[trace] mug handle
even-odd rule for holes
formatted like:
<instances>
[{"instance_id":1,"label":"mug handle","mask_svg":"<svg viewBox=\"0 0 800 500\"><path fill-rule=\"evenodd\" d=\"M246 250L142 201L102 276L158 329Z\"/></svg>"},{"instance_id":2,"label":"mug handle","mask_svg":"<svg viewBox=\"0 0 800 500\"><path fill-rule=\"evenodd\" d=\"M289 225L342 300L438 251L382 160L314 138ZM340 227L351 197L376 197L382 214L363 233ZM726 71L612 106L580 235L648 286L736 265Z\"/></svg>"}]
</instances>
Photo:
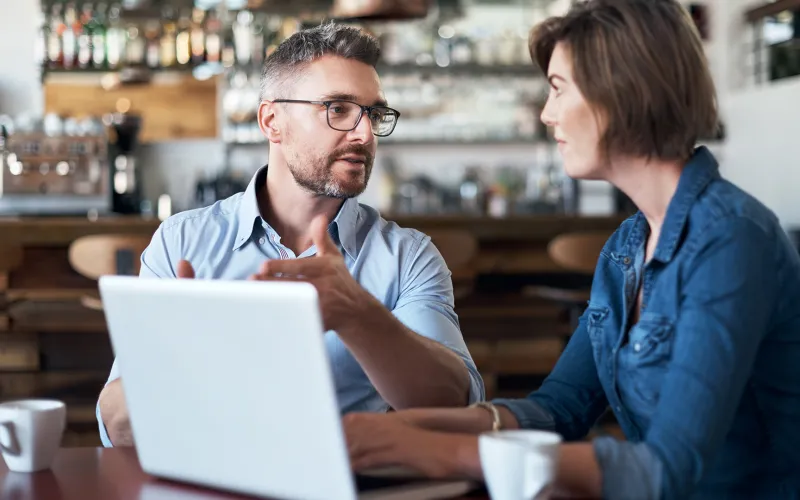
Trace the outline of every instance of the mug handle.
<instances>
[{"instance_id":1,"label":"mug handle","mask_svg":"<svg viewBox=\"0 0 800 500\"><path fill-rule=\"evenodd\" d=\"M14 421L0 421L0 450L3 454L14 455L19 455L21 451L18 439L16 433Z\"/></svg>"}]
</instances>

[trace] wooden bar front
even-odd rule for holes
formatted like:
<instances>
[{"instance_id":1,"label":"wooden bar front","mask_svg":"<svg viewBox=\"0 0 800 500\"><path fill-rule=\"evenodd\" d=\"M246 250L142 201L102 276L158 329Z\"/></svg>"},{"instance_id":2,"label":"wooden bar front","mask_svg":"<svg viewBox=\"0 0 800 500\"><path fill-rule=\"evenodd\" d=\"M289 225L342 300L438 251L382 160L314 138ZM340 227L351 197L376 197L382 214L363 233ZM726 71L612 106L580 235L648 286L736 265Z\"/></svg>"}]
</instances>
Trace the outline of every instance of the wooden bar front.
<instances>
[{"instance_id":1,"label":"wooden bar front","mask_svg":"<svg viewBox=\"0 0 800 500\"><path fill-rule=\"evenodd\" d=\"M64 446L94 446L99 444L95 411L96 399L107 378L113 357L102 312L87 306L86 298L97 294L96 282L79 274L68 262L69 244L83 236L98 234L122 234L149 238L159 225L159 220L120 216L90 220L83 218L0 218L0 401L33 397L51 397L63 400L68 404L68 425ZM504 376L546 374L553 366L571 329L558 302L527 295L524 291L530 284L558 284L571 277L548 257L547 244L559 234L578 231L614 231L622 217L587 217L546 216L499 219L475 217L389 217L400 225L431 233L452 230L466 231L477 240L477 254L466 266L451 267L457 292L456 307L465 339L487 385L487 396L513 394L498 390L498 380ZM448 253L445 257L449 263L456 254Z\"/></svg>"}]
</instances>

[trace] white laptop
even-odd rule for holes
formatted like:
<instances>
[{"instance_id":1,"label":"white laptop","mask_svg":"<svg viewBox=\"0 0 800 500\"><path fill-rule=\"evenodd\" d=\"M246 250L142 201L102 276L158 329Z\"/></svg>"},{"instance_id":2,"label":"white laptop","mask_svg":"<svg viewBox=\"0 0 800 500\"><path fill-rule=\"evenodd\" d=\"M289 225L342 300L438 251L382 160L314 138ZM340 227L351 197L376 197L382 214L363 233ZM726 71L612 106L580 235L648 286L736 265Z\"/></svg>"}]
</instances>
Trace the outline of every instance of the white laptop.
<instances>
[{"instance_id":1,"label":"white laptop","mask_svg":"<svg viewBox=\"0 0 800 500\"><path fill-rule=\"evenodd\" d=\"M356 476L351 472L315 288L307 283L162 279L104 275L98 282L111 340L121 374L139 460L144 471L158 477L249 495L279 499L444 498L465 494L473 485L468 481L430 481L409 476Z\"/></svg>"}]
</instances>

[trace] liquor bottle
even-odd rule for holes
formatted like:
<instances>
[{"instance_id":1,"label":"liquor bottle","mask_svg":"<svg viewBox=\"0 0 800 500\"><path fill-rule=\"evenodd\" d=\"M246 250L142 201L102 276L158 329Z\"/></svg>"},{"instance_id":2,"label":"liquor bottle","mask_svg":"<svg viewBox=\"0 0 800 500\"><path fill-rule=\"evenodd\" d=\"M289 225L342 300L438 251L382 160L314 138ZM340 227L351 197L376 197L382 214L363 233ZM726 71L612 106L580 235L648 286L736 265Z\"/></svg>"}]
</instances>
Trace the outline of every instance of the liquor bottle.
<instances>
[{"instance_id":1,"label":"liquor bottle","mask_svg":"<svg viewBox=\"0 0 800 500\"><path fill-rule=\"evenodd\" d=\"M43 68L48 66L49 60L47 46L51 30L47 13L47 9L43 6L39 14L39 37L37 37L35 50L36 58L36 62L42 66Z\"/></svg>"},{"instance_id":2,"label":"liquor bottle","mask_svg":"<svg viewBox=\"0 0 800 500\"><path fill-rule=\"evenodd\" d=\"M141 66L145 64L146 44L145 35L141 27L132 23L127 26L125 33L125 63L131 66Z\"/></svg>"},{"instance_id":3,"label":"liquor bottle","mask_svg":"<svg viewBox=\"0 0 800 500\"><path fill-rule=\"evenodd\" d=\"M177 28L172 8L166 7L163 12L162 17L162 31L159 43L160 47L160 66L163 68L170 68L176 65L176 44Z\"/></svg>"},{"instance_id":4,"label":"liquor bottle","mask_svg":"<svg viewBox=\"0 0 800 500\"><path fill-rule=\"evenodd\" d=\"M50 27L48 35L47 46L48 66L52 69L62 68L63 64L63 54L62 35L66 28L62 15L63 12L61 4L54 4L52 7L50 21L49 23Z\"/></svg>"},{"instance_id":5,"label":"liquor bottle","mask_svg":"<svg viewBox=\"0 0 800 500\"><path fill-rule=\"evenodd\" d=\"M217 14L215 9L211 9L206 20L206 35L205 37L206 61L210 63L219 63L221 59L222 40L221 36L222 24Z\"/></svg>"},{"instance_id":6,"label":"liquor bottle","mask_svg":"<svg viewBox=\"0 0 800 500\"><path fill-rule=\"evenodd\" d=\"M224 29L222 52L222 62L224 67L229 68L233 67L236 63L236 55L233 26L230 26Z\"/></svg>"},{"instance_id":7,"label":"liquor bottle","mask_svg":"<svg viewBox=\"0 0 800 500\"><path fill-rule=\"evenodd\" d=\"M78 22L77 12L74 3L70 2L65 5L64 18L65 28L61 36L63 57L63 67L66 69L73 69L76 64L77 48L77 39L80 33L80 28Z\"/></svg>"},{"instance_id":8,"label":"liquor bottle","mask_svg":"<svg viewBox=\"0 0 800 500\"><path fill-rule=\"evenodd\" d=\"M186 66L190 64L192 55L191 34L191 22L188 10L183 10L178 21L178 32L176 38L176 59L178 64L182 66Z\"/></svg>"},{"instance_id":9,"label":"liquor bottle","mask_svg":"<svg viewBox=\"0 0 800 500\"><path fill-rule=\"evenodd\" d=\"M253 54L253 46L254 34L253 23L254 17L253 13L247 10L243 10L238 13L232 28L233 39L233 43L235 54L236 63L240 65L247 65L251 62Z\"/></svg>"},{"instance_id":10,"label":"liquor bottle","mask_svg":"<svg viewBox=\"0 0 800 500\"><path fill-rule=\"evenodd\" d=\"M199 64L205 61L205 33L203 25L205 17L205 11L196 7L192 13L191 36L191 50L192 54L191 58L194 65Z\"/></svg>"},{"instance_id":11,"label":"liquor bottle","mask_svg":"<svg viewBox=\"0 0 800 500\"><path fill-rule=\"evenodd\" d=\"M262 64L265 56L265 24L263 18L260 16L256 16L254 21L252 33L252 60L255 66L259 66Z\"/></svg>"},{"instance_id":12,"label":"liquor bottle","mask_svg":"<svg viewBox=\"0 0 800 500\"><path fill-rule=\"evenodd\" d=\"M106 67L106 28L105 24L106 20L106 6L103 2L97 5L94 15L91 41L92 49L92 63L94 67L99 69Z\"/></svg>"},{"instance_id":13,"label":"liquor bottle","mask_svg":"<svg viewBox=\"0 0 800 500\"><path fill-rule=\"evenodd\" d=\"M94 27L95 23L92 8L92 4L84 4L77 23L81 25L77 37L77 56L78 66L82 69L86 69L90 67L92 63L92 39L94 32Z\"/></svg>"},{"instance_id":14,"label":"liquor bottle","mask_svg":"<svg viewBox=\"0 0 800 500\"><path fill-rule=\"evenodd\" d=\"M145 27L146 50L145 59L146 64L149 68L154 69L159 67L161 60L160 31L160 26L158 21L149 21Z\"/></svg>"},{"instance_id":15,"label":"liquor bottle","mask_svg":"<svg viewBox=\"0 0 800 500\"><path fill-rule=\"evenodd\" d=\"M125 54L127 35L122 25L120 18L121 11L119 4L112 4L109 9L108 18L108 26L105 37L106 47L106 59L109 69L118 69L123 62Z\"/></svg>"}]
</instances>

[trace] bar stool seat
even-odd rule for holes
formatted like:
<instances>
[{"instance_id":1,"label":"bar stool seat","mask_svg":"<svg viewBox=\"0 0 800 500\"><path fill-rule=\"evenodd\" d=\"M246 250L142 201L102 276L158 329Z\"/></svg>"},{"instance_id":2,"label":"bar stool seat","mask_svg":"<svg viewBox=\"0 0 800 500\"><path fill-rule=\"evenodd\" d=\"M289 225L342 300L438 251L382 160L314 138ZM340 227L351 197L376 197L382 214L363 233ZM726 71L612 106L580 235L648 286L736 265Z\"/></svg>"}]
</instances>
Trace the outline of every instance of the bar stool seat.
<instances>
[{"instance_id":1,"label":"bar stool seat","mask_svg":"<svg viewBox=\"0 0 800 500\"><path fill-rule=\"evenodd\" d=\"M150 242L151 237L111 234L92 235L79 238L72 242L69 248L68 256L70 264L75 271L87 278L95 280L104 275L139 275L141 263L141 255ZM88 308L102 311L102 303L98 295L91 295L87 294L81 298L81 303Z\"/></svg>"}]
</instances>

